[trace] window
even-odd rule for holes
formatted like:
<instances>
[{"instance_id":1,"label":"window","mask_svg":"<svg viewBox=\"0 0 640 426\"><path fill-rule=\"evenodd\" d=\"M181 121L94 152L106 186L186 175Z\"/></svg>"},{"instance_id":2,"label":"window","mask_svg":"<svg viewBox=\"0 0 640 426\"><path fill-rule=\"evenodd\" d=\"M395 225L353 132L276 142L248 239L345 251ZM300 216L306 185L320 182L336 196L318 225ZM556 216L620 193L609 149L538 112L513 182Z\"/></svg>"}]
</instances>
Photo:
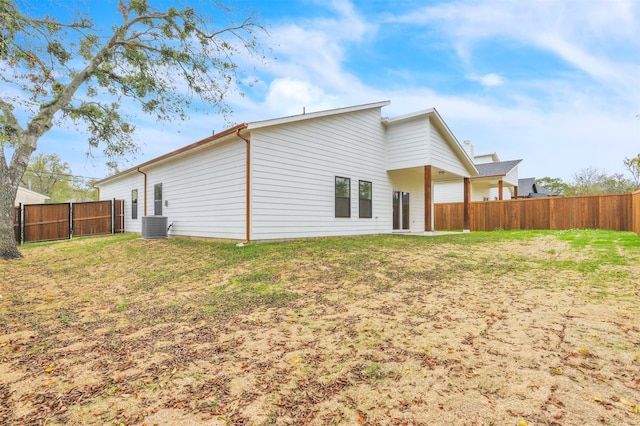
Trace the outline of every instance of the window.
<instances>
[{"instance_id":1,"label":"window","mask_svg":"<svg viewBox=\"0 0 640 426\"><path fill-rule=\"evenodd\" d=\"M162 183L161 183L154 185L154 215L162 215Z\"/></svg>"},{"instance_id":2,"label":"window","mask_svg":"<svg viewBox=\"0 0 640 426\"><path fill-rule=\"evenodd\" d=\"M131 191L131 219L137 219L138 217L138 191L139 190L135 189Z\"/></svg>"},{"instance_id":3,"label":"window","mask_svg":"<svg viewBox=\"0 0 640 426\"><path fill-rule=\"evenodd\" d=\"M367 181L359 181L359 218L372 218L372 183Z\"/></svg>"},{"instance_id":4,"label":"window","mask_svg":"<svg viewBox=\"0 0 640 426\"><path fill-rule=\"evenodd\" d=\"M350 218L350 179L342 177L335 177L335 217L343 217Z\"/></svg>"}]
</instances>

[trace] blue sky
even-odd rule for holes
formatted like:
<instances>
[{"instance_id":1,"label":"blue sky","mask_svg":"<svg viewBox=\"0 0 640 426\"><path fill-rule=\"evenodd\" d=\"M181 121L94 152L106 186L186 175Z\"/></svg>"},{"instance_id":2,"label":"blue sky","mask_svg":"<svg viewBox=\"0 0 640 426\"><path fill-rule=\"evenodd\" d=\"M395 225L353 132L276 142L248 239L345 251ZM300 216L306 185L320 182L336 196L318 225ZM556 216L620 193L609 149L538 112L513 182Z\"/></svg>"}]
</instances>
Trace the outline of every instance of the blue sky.
<instances>
[{"instance_id":1,"label":"blue sky","mask_svg":"<svg viewBox=\"0 0 640 426\"><path fill-rule=\"evenodd\" d=\"M245 98L232 93L228 100L234 111L233 122L248 122L306 112L386 100L392 103L383 109L383 115L391 117L436 107L459 141L470 139L477 153L496 152L501 160L522 159L520 177L558 177L570 182L573 173L588 167L623 173L622 159L640 154L640 57L640 0L533 0L525 2L510 0L412 1L248 0L235 3L238 8L259 12L261 22L269 28L270 36L262 39L263 47L271 48L277 60L248 73L260 81L254 86L244 88ZM159 124L144 118L137 123L142 152L122 167L126 168L203 138L227 126L220 116L200 112L194 113L188 122ZM43 136L38 152L56 152L71 165L75 175L102 177L108 172L99 159L85 160L86 137L73 130L60 129ZM87 2L90 10L99 12L106 23L116 2ZM174 2L150 2L161 7Z\"/></svg>"}]
</instances>

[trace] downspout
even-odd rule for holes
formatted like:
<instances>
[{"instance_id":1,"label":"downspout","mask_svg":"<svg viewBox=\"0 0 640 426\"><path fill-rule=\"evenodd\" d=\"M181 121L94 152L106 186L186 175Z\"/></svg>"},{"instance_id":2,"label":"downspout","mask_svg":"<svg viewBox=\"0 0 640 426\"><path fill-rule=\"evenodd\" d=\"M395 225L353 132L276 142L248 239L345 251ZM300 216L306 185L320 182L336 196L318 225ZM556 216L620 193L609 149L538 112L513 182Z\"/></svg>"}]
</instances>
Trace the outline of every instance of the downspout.
<instances>
[{"instance_id":1,"label":"downspout","mask_svg":"<svg viewBox=\"0 0 640 426\"><path fill-rule=\"evenodd\" d=\"M241 129L240 128L236 130L236 134L239 138L243 139L246 143L246 174L245 178L246 184L246 216L245 220L246 224L246 240L238 245L243 246L250 242L250 181L250 140L244 137L240 133Z\"/></svg>"},{"instance_id":2,"label":"downspout","mask_svg":"<svg viewBox=\"0 0 640 426\"><path fill-rule=\"evenodd\" d=\"M143 174L144 178L144 185L143 183L144 189L144 206L143 210L144 216L147 216L147 175L145 172L141 171L139 167L135 170L139 173Z\"/></svg>"}]
</instances>

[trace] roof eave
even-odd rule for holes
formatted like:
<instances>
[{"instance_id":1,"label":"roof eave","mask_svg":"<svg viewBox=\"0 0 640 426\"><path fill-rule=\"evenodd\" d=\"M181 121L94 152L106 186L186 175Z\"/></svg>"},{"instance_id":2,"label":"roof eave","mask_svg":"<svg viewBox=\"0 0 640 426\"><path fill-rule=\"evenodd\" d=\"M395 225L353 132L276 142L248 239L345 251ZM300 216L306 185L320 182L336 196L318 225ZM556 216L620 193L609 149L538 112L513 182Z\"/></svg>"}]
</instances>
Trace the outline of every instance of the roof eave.
<instances>
[{"instance_id":1,"label":"roof eave","mask_svg":"<svg viewBox=\"0 0 640 426\"><path fill-rule=\"evenodd\" d=\"M379 102L348 107L326 110L284 117L273 119L259 121L248 123L247 128L249 130L253 130L261 128L290 123L305 120L352 112L376 108L381 108L390 104L390 101L383 101Z\"/></svg>"}]
</instances>

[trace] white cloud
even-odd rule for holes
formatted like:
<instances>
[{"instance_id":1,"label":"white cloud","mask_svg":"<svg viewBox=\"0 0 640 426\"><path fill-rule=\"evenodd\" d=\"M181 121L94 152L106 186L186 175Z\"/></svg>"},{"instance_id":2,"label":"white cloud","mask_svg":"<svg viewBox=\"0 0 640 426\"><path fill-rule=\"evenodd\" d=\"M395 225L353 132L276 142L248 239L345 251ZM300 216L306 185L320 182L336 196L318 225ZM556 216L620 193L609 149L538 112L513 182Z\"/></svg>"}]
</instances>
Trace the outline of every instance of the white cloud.
<instances>
[{"instance_id":1,"label":"white cloud","mask_svg":"<svg viewBox=\"0 0 640 426\"><path fill-rule=\"evenodd\" d=\"M348 53L349 46L356 45L366 40L368 36L375 34L376 26L368 23L354 8L350 2L335 0L328 5L335 14L333 18L302 19L277 26L272 29L270 40L274 54L278 58L267 70L276 78L289 78L313 82L315 85L324 87L328 92L341 92L353 90L354 86L361 87L357 78L343 69L343 64Z\"/></svg>"},{"instance_id":2,"label":"white cloud","mask_svg":"<svg viewBox=\"0 0 640 426\"><path fill-rule=\"evenodd\" d=\"M488 87L499 86L503 85L506 81L504 78L497 74L493 73L482 75L468 74L467 77L469 80L477 82L484 86Z\"/></svg>"},{"instance_id":3,"label":"white cloud","mask_svg":"<svg viewBox=\"0 0 640 426\"><path fill-rule=\"evenodd\" d=\"M600 83L621 94L628 94L631 89L635 96L640 97L636 76L640 74L640 66L632 62L638 57L635 53L640 46L640 28L636 23L640 18L640 2L622 0L602 1L556 0L520 2L507 2L495 0L475 0L439 4L415 9L407 13L386 17L387 22L416 26L427 26L437 28L445 37L449 37L463 61L468 64L473 51L479 42L489 39L517 41L525 46L538 48L551 53L577 69L589 75ZM626 53L620 51L619 46L626 46Z\"/></svg>"},{"instance_id":4,"label":"white cloud","mask_svg":"<svg viewBox=\"0 0 640 426\"><path fill-rule=\"evenodd\" d=\"M339 97L329 95L320 88L308 82L289 78L279 78L272 81L264 103L267 108L277 116L285 116L301 114L304 107L309 112L312 110L322 110L334 108L342 106Z\"/></svg>"}]
</instances>

